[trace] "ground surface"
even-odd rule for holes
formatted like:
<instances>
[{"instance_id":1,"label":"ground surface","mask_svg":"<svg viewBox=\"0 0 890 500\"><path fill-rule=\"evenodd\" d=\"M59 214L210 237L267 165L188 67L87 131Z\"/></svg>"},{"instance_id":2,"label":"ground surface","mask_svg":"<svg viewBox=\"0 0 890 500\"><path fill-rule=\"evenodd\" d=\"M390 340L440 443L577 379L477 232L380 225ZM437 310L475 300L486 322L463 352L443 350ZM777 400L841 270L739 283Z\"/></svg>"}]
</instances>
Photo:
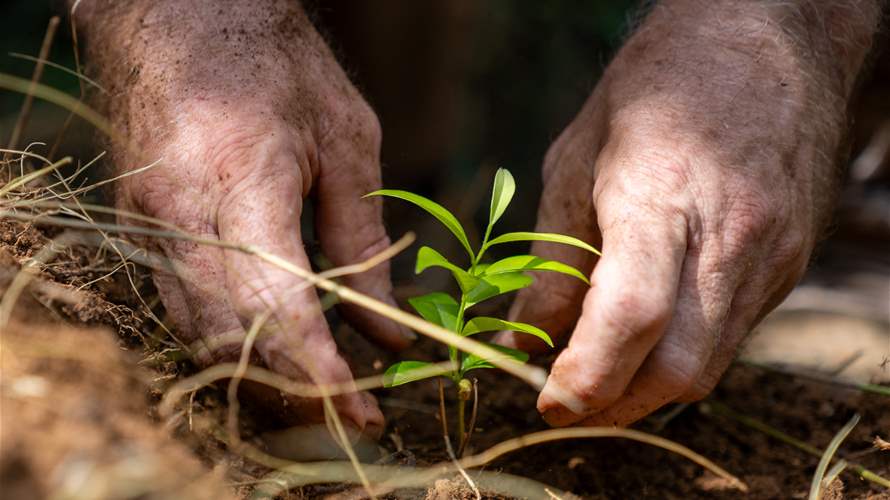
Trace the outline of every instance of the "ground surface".
<instances>
[{"instance_id":1,"label":"ground surface","mask_svg":"<svg viewBox=\"0 0 890 500\"><path fill-rule=\"evenodd\" d=\"M218 440L191 423L219 417L225 397L215 388L200 391L173 420L160 421L154 412L158 397L173 380L189 372L188 364L158 361L161 348L146 350L146 335L157 334L120 273L91 283L113 267L113 257L98 258L94 248L64 251L21 296L2 338L2 422L0 475L6 498L39 498L55 494L62 498L221 498L249 494L252 481L270 470L227 451ZM743 479L751 489L748 498L805 498L818 459L725 416L706 411L718 403L777 428L820 449L856 411L863 419L841 448L841 454L880 474L890 477L890 453L871 446L875 436L890 436L890 405L887 398L739 364L733 368L709 401L654 416L639 426L692 448ZM742 495L717 478L679 456L638 443L613 438L545 444L512 453L485 469L522 475L587 498L738 498ZM872 358L890 341L885 323L790 312L764 327L775 341L754 340L750 349L763 359L797 355L828 366L851 350L868 351L866 362L857 357L857 376L886 380L888 371ZM436 388L431 382L378 393L389 423L378 453L391 463L426 465L445 459L436 409ZM521 434L545 428L534 409L535 393L517 380L495 373L484 373L480 380L482 407L471 452ZM4 220L1 230L0 264L3 290L7 290L20 265L48 242L43 232ZM830 489L834 498L890 498L890 494L846 472ZM436 498L473 497L458 481L438 481L427 490L401 491L400 496ZM292 489L290 498L352 498L356 489L339 484ZM352 346L350 355L391 360L343 327L338 329L339 340ZM833 344L813 324L854 332ZM433 357L439 347L422 342L413 355ZM243 415L243 428L251 444L251 417L249 408ZM782 344L792 335L801 335L797 350ZM806 357L816 346L823 358Z\"/></svg>"}]
</instances>

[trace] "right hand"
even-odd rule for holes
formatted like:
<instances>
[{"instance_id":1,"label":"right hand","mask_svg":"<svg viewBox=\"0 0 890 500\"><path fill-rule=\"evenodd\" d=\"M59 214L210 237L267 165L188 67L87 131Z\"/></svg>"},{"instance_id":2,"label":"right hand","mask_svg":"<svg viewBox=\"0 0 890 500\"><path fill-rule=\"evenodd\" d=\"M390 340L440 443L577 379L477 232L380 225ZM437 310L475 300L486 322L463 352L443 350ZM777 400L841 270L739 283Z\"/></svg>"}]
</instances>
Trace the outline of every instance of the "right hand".
<instances>
[{"instance_id":1,"label":"right hand","mask_svg":"<svg viewBox=\"0 0 890 500\"><path fill-rule=\"evenodd\" d=\"M129 63L131 80L120 83L109 104L112 121L140 146L141 157L130 148L116 147L115 164L130 168L161 157L160 165L122 181L116 196L119 207L167 221L199 237L257 246L309 270L310 266L301 238L300 218L304 197L315 195L315 226L322 249L335 266L362 261L391 244L383 228L380 199L362 199L362 195L380 187L379 153L381 133L375 114L359 95L300 9L290 2L270 1L232 5L224 13L212 1L151 1L140 14L140 29L126 47L90 48L101 67L109 61ZM254 361L297 381L320 383L351 382L351 371L335 346L314 289L297 277L247 254L185 241L159 238L149 242L178 265L177 274L155 271L154 278L164 304L183 340L196 352L201 365L238 360L245 337L245 330L258 315L270 309L273 313L255 344ZM399 325L358 307L346 305L341 310L357 329L393 350L406 347L414 334ZM354 392L333 398L339 413L354 427L372 435L382 430L383 416L370 394ZM367 272L342 279L345 285L394 305L388 264L382 264ZM281 398L274 392L270 407L279 409L287 423L310 423L324 421L320 399Z\"/></svg>"}]
</instances>

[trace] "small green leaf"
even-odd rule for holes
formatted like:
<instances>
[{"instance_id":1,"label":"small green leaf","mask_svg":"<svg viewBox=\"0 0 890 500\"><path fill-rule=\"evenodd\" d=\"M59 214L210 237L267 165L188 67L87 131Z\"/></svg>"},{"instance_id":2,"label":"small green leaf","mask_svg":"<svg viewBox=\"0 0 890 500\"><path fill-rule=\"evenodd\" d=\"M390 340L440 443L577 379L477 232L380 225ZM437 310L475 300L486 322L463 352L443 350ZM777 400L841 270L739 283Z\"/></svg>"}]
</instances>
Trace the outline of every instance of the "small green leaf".
<instances>
[{"instance_id":1,"label":"small green leaf","mask_svg":"<svg viewBox=\"0 0 890 500\"><path fill-rule=\"evenodd\" d=\"M478 279L459 267L451 263L437 251L427 246L423 246L418 250L415 271L416 275L431 267L439 267L444 268L452 272L462 291L466 292L474 288L478 283Z\"/></svg>"},{"instance_id":2,"label":"small green leaf","mask_svg":"<svg viewBox=\"0 0 890 500\"><path fill-rule=\"evenodd\" d=\"M490 246L498 244L522 241L541 241L559 243L574 246L588 251L597 255L602 255L598 250L583 241L573 237L565 235L553 233L523 232L513 232L504 234L489 241L480 249L479 258Z\"/></svg>"},{"instance_id":3,"label":"small green leaf","mask_svg":"<svg viewBox=\"0 0 890 500\"><path fill-rule=\"evenodd\" d=\"M435 369L433 363L418 361L403 361L394 364L387 369L383 375L383 379L384 387L390 388L416 381L434 377L448 373L448 369Z\"/></svg>"},{"instance_id":4,"label":"small green leaf","mask_svg":"<svg viewBox=\"0 0 890 500\"><path fill-rule=\"evenodd\" d=\"M575 268L557 261L548 260L532 255L519 255L510 257L497 261L486 268L480 275L484 276L501 274L506 272L527 271L549 271L561 273L575 277L589 284L587 277Z\"/></svg>"},{"instance_id":5,"label":"small green leaf","mask_svg":"<svg viewBox=\"0 0 890 500\"><path fill-rule=\"evenodd\" d=\"M414 308L421 317L430 322L452 331L456 331L457 327L457 318L459 305L452 297L447 294L439 292L436 292L425 295L408 299L409 304Z\"/></svg>"},{"instance_id":6,"label":"small green leaf","mask_svg":"<svg viewBox=\"0 0 890 500\"><path fill-rule=\"evenodd\" d=\"M495 365L491 363L492 360L505 361L513 361L521 363L527 362L529 358L528 354L522 351L505 347L496 344L486 343L484 344L498 351L503 355L495 358L481 358L472 354L468 354L464 359L461 365L461 373L463 374L474 369L486 369L495 368Z\"/></svg>"},{"instance_id":7,"label":"small green leaf","mask_svg":"<svg viewBox=\"0 0 890 500\"><path fill-rule=\"evenodd\" d=\"M500 167L497 171L494 182L490 207L489 226L489 230L502 215L510 203L514 195L516 186L514 178L509 171Z\"/></svg>"},{"instance_id":8,"label":"small green leaf","mask_svg":"<svg viewBox=\"0 0 890 500\"><path fill-rule=\"evenodd\" d=\"M542 340L553 348L553 343L549 335L544 331L532 325L524 323L507 321L491 317L476 317L467 322L463 329L462 334L467 336L482 332L506 330L530 334Z\"/></svg>"},{"instance_id":9,"label":"small green leaf","mask_svg":"<svg viewBox=\"0 0 890 500\"><path fill-rule=\"evenodd\" d=\"M365 197L372 196L386 196L401 199L412 203L425 210L436 218L451 231L469 254L471 261L475 259L475 255L471 248L465 232L462 226L455 216L439 204L422 196L410 192L399 190L383 189L366 194Z\"/></svg>"},{"instance_id":10,"label":"small green leaf","mask_svg":"<svg viewBox=\"0 0 890 500\"><path fill-rule=\"evenodd\" d=\"M466 294L467 308L490 298L524 288L528 286L534 281L532 277L519 272L512 272L489 276L479 278L479 283L471 290Z\"/></svg>"}]
</instances>

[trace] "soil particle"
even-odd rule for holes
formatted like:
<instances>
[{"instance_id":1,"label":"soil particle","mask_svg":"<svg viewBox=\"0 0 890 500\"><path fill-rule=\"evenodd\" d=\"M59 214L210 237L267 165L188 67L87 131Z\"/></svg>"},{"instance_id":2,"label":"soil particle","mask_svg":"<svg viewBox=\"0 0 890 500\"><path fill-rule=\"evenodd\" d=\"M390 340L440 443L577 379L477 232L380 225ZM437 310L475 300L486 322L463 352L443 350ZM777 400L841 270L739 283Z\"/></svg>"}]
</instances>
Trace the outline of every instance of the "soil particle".
<instances>
[{"instance_id":1,"label":"soil particle","mask_svg":"<svg viewBox=\"0 0 890 500\"><path fill-rule=\"evenodd\" d=\"M104 329L79 329L61 326L41 327L15 322L3 331L1 352L3 376L0 386L0 400L3 410L0 414L0 482L9 498L76 498L219 499L234 498L222 482L222 477L205 469L186 446L171 437L149 417L147 374L135 366L134 360L119 349L114 334Z\"/></svg>"},{"instance_id":2,"label":"soil particle","mask_svg":"<svg viewBox=\"0 0 890 500\"><path fill-rule=\"evenodd\" d=\"M471 489L467 487L466 483L456 479L449 480L447 479L441 479L436 481L432 487L428 489L426 496L426 500L471 500L477 498Z\"/></svg>"}]
</instances>

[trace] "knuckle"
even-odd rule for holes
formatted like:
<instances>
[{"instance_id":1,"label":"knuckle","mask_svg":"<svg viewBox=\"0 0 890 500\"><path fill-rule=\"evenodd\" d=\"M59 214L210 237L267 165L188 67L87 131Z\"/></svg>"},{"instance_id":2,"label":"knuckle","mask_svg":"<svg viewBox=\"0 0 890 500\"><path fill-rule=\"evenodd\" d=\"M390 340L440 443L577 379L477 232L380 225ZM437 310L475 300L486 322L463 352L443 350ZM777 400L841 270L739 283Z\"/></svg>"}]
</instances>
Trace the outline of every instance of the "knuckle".
<instances>
[{"instance_id":1,"label":"knuckle","mask_svg":"<svg viewBox=\"0 0 890 500\"><path fill-rule=\"evenodd\" d=\"M611 171L617 173L612 180L628 193L636 193L645 199L655 195L675 195L686 192L691 181L689 176L693 168L689 159L694 157L684 152L675 144L662 146L650 144L646 141L640 143L638 139L629 139L622 137L621 141L607 144L597 160L597 171Z\"/></svg>"},{"instance_id":2,"label":"knuckle","mask_svg":"<svg viewBox=\"0 0 890 500\"><path fill-rule=\"evenodd\" d=\"M164 220L176 222L172 217L176 211L174 202L177 192L177 188L166 175L156 172L149 171L144 174L140 183L131 183L131 196L136 207L144 213L149 216Z\"/></svg>"},{"instance_id":3,"label":"knuckle","mask_svg":"<svg viewBox=\"0 0 890 500\"><path fill-rule=\"evenodd\" d=\"M359 146L362 150L377 151L382 143L382 127L376 113L366 101L358 95L347 99L334 113L329 127L324 135L330 142Z\"/></svg>"},{"instance_id":4,"label":"knuckle","mask_svg":"<svg viewBox=\"0 0 890 500\"><path fill-rule=\"evenodd\" d=\"M730 214L726 221L727 235L739 245L746 247L763 237L776 217L771 215L770 202L765 197L754 195L749 195L734 200Z\"/></svg>"},{"instance_id":5,"label":"knuckle","mask_svg":"<svg viewBox=\"0 0 890 500\"><path fill-rule=\"evenodd\" d=\"M358 131L359 137L372 146L379 147L382 141L382 127L377 115L368 103L364 99L359 99L355 106L354 116L358 124Z\"/></svg>"},{"instance_id":6,"label":"knuckle","mask_svg":"<svg viewBox=\"0 0 890 500\"><path fill-rule=\"evenodd\" d=\"M683 166L675 162L662 166L644 159L633 165L602 175L594 186L593 198L601 224L601 229L605 231L615 224L623 224L639 220L643 217L656 219L677 234L685 232L695 221L694 203L688 189L687 175Z\"/></svg>"},{"instance_id":7,"label":"knuckle","mask_svg":"<svg viewBox=\"0 0 890 500\"><path fill-rule=\"evenodd\" d=\"M671 316L670 300L656 291L649 291L628 288L617 292L599 306L606 328L625 337L631 337L641 335L655 335L666 327Z\"/></svg>"},{"instance_id":8,"label":"knuckle","mask_svg":"<svg viewBox=\"0 0 890 500\"><path fill-rule=\"evenodd\" d=\"M243 179L246 172L260 173L255 170L271 167L275 163L264 161L256 161L258 156L266 156L276 151L284 151L288 149L290 133L286 126L278 121L273 120L263 124L243 124L239 122L238 127L223 127L207 135L202 141L202 152L201 159L216 176L218 181L228 184Z\"/></svg>"}]
</instances>

